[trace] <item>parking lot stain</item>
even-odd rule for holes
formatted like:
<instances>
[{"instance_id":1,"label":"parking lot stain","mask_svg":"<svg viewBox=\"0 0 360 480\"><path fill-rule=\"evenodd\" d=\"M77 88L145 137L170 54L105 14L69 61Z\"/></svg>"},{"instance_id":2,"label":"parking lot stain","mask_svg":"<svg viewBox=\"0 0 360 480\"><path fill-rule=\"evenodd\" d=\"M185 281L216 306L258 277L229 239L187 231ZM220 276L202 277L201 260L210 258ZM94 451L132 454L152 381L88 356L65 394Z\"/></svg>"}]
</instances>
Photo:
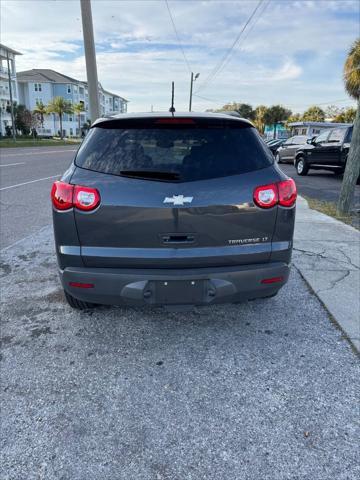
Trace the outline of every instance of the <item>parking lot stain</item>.
<instances>
[{"instance_id":1,"label":"parking lot stain","mask_svg":"<svg viewBox=\"0 0 360 480\"><path fill-rule=\"evenodd\" d=\"M36 328L31 330L31 332L30 336L33 338L37 338L41 336L42 335L52 334L56 333L50 330L52 329L48 326L44 327L42 327Z\"/></svg>"},{"instance_id":2,"label":"parking lot stain","mask_svg":"<svg viewBox=\"0 0 360 480\"><path fill-rule=\"evenodd\" d=\"M10 264L5 263L0 263L0 270L2 271L0 276L2 277L7 275L12 272Z\"/></svg>"}]
</instances>

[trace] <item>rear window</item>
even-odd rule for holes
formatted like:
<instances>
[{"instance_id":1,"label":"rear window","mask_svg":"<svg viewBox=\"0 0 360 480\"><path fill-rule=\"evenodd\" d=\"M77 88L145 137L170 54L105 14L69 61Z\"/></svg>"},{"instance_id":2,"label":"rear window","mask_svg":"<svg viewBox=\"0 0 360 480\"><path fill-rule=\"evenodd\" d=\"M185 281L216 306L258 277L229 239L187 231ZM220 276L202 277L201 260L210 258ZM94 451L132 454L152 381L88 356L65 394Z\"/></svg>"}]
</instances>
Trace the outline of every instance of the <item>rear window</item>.
<instances>
[{"instance_id":1,"label":"rear window","mask_svg":"<svg viewBox=\"0 0 360 480\"><path fill-rule=\"evenodd\" d=\"M174 175L168 178L178 181L188 181L213 178L240 174L264 168L273 163L272 155L267 151L256 130L252 127L237 126L197 125L163 125L138 128L134 125L127 128L120 128L119 123L115 127L109 123L91 129L79 150L75 162L79 167L103 173L118 175L124 175L128 172L154 172L152 179L167 179L164 175L157 176L157 172Z\"/></svg>"}]
</instances>

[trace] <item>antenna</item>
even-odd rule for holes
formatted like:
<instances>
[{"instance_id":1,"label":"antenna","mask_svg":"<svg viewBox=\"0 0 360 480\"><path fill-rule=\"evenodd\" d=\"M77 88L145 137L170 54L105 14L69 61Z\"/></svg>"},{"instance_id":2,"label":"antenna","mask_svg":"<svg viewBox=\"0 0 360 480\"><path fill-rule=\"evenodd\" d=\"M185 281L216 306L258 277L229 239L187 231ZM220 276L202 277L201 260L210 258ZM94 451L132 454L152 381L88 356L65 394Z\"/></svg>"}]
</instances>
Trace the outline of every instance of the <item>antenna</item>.
<instances>
[{"instance_id":1,"label":"antenna","mask_svg":"<svg viewBox=\"0 0 360 480\"><path fill-rule=\"evenodd\" d=\"M169 112L170 112L174 115L175 110L174 103L174 81L172 81L172 93L171 106L169 110Z\"/></svg>"}]
</instances>

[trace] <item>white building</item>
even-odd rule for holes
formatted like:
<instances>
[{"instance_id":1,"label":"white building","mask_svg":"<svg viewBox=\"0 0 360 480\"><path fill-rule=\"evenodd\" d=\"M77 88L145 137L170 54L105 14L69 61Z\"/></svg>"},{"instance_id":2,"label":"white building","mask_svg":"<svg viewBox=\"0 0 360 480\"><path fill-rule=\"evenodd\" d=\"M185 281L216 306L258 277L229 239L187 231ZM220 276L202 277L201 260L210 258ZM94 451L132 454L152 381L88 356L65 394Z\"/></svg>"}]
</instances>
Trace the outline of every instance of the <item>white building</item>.
<instances>
[{"instance_id":1,"label":"white building","mask_svg":"<svg viewBox=\"0 0 360 480\"><path fill-rule=\"evenodd\" d=\"M344 123L322 122L300 121L298 122L294 122L287 124L291 131L291 136L302 135L311 138L315 136L328 129L346 126L352 125Z\"/></svg>"},{"instance_id":2,"label":"white building","mask_svg":"<svg viewBox=\"0 0 360 480\"><path fill-rule=\"evenodd\" d=\"M6 135L6 126L12 126L11 118L11 114L6 111L10 104L9 74L8 65L8 58L9 60L10 74L12 93L13 102L18 102L18 90L16 69L15 62L15 57L22 54L1 44L0 45L0 120L0 131L1 135Z\"/></svg>"},{"instance_id":3,"label":"white building","mask_svg":"<svg viewBox=\"0 0 360 480\"><path fill-rule=\"evenodd\" d=\"M80 130L82 130L84 124L89 118L89 108L87 83L73 78L50 69L34 69L17 73L17 77L19 92L19 103L25 105L30 111L34 110L37 104L41 102L46 106L54 97L62 97L73 105L81 102L84 106L84 112L80 114ZM101 115L113 115L126 112L128 101L116 94L104 90L99 82L99 89L100 111ZM76 136L80 135L79 128L78 115L74 114L64 114L62 119L63 131L63 136ZM44 128L37 128L38 134L51 136L58 134L60 128L58 115L54 114L44 116Z\"/></svg>"}]
</instances>

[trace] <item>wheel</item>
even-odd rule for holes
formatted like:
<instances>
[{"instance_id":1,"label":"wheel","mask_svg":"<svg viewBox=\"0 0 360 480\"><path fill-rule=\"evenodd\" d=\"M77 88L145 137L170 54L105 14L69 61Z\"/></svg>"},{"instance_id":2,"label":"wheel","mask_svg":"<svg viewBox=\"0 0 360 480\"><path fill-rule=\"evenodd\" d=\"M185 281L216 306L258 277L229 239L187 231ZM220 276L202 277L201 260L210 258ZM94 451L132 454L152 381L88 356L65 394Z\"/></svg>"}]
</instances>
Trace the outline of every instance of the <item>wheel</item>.
<instances>
[{"instance_id":1,"label":"wheel","mask_svg":"<svg viewBox=\"0 0 360 480\"><path fill-rule=\"evenodd\" d=\"M282 163L279 153L276 153L275 158L275 160L278 164Z\"/></svg>"},{"instance_id":2,"label":"wheel","mask_svg":"<svg viewBox=\"0 0 360 480\"><path fill-rule=\"evenodd\" d=\"M296 170L298 175L303 176L307 175L308 171L309 171L309 167L306 163L303 157L299 157L296 161L296 166L295 164Z\"/></svg>"},{"instance_id":3,"label":"wheel","mask_svg":"<svg viewBox=\"0 0 360 480\"><path fill-rule=\"evenodd\" d=\"M85 310L90 309L95 307L95 304L78 300L64 290L65 297L69 305L73 308L79 310Z\"/></svg>"}]
</instances>

